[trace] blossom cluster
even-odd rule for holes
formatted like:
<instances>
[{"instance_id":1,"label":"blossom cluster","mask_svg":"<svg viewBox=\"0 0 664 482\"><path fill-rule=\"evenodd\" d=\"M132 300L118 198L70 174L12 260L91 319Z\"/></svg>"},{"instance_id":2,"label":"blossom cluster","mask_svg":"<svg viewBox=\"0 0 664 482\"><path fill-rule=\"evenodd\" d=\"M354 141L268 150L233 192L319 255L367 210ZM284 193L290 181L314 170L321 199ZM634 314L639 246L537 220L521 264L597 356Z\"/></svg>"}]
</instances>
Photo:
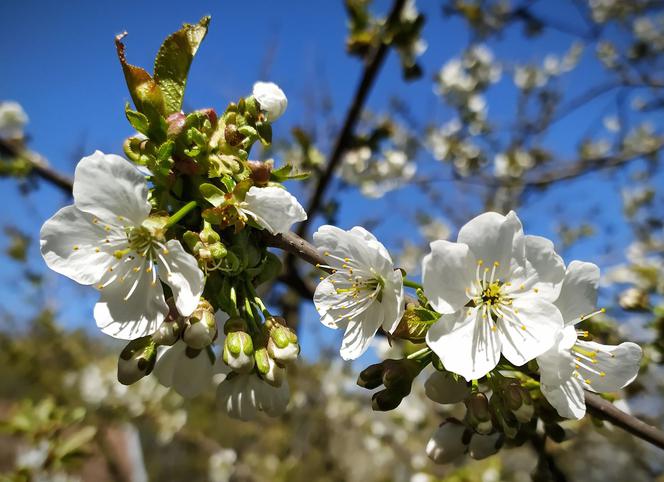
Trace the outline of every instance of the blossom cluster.
<instances>
[{"instance_id":1,"label":"blossom cluster","mask_svg":"<svg viewBox=\"0 0 664 482\"><path fill-rule=\"evenodd\" d=\"M319 267L332 271L317 287L314 300L324 326L345 329L340 355L345 359L355 359L362 355L379 330L389 336L423 344L423 349L402 360L386 360L363 371L357 383L369 389L385 386L372 397L375 410L393 410L410 392L412 383L424 366L432 363L437 370L427 381L427 395L438 403L465 402L467 409L464 421L451 420L442 424L426 449L433 460L447 463L466 451L478 458L496 452L505 438L515 438L522 431L532 430L535 410L554 410L562 418L580 419L585 415L584 391L615 392L632 382L638 373L642 352L639 346L628 341L614 347L591 341L589 332L576 326L603 311L596 308L600 269L590 262L572 261L567 267L548 239L524 234L521 222L513 211L505 216L490 211L475 218L461 228L456 241L438 240L431 242L430 251L422 260L422 285L405 279L401 271L396 270L385 247L361 227L346 231L323 225L313 237L318 250L331 262ZM404 312L404 286L417 287L417 300L409 299Z\"/></svg>"}]
</instances>

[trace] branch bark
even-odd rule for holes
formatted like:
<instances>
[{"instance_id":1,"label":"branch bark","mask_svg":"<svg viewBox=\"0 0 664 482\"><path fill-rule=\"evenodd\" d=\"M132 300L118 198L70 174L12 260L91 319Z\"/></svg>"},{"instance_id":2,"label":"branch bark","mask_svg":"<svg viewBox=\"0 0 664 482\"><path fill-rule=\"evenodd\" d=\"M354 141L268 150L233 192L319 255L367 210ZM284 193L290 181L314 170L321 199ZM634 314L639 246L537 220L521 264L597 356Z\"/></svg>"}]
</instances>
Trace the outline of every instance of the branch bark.
<instances>
[{"instance_id":1,"label":"branch bark","mask_svg":"<svg viewBox=\"0 0 664 482\"><path fill-rule=\"evenodd\" d=\"M300 224L297 231L297 235L304 236L310 223L319 209L326 191L332 179L333 175L341 160L342 155L347 147L373 84L389 50L389 44L381 42L370 57L367 63L351 104L347 112L341 129L336 139L332 152L325 169L319 177L306 211L309 218ZM405 3L405 0L395 0L386 22L386 28L397 20Z\"/></svg>"}]
</instances>

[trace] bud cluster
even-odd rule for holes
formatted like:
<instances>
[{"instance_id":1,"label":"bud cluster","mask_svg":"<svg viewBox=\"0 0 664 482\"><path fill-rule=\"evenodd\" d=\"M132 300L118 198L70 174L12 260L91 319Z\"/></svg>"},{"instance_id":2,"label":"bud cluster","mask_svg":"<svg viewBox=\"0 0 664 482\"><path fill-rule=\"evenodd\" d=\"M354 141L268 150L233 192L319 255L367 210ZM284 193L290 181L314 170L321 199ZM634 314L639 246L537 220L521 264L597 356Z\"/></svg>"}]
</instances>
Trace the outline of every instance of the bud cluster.
<instances>
[{"instance_id":1,"label":"bud cluster","mask_svg":"<svg viewBox=\"0 0 664 482\"><path fill-rule=\"evenodd\" d=\"M402 359L387 359L380 363L372 365L363 370L358 377L357 384L362 387L372 390L381 386L386 388L377 392L372 397L372 408L376 411L387 411L396 409L404 398L410 394L413 381L423 368L423 364L416 360Z\"/></svg>"}]
</instances>

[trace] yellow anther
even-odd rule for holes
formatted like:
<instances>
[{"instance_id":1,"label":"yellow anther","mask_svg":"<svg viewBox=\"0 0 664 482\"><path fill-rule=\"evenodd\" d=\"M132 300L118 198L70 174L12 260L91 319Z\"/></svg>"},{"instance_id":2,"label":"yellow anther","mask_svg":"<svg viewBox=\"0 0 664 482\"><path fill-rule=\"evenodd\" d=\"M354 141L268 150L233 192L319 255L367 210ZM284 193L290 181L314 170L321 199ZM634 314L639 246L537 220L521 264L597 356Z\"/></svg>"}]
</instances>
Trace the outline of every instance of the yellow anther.
<instances>
[{"instance_id":1,"label":"yellow anther","mask_svg":"<svg viewBox=\"0 0 664 482\"><path fill-rule=\"evenodd\" d=\"M94 223L92 224L98 224L99 222L100 221L96 218L93 218L92 222Z\"/></svg>"},{"instance_id":2,"label":"yellow anther","mask_svg":"<svg viewBox=\"0 0 664 482\"><path fill-rule=\"evenodd\" d=\"M140 270L140 268L138 267L134 267L133 270L135 272L139 272Z\"/></svg>"},{"instance_id":3,"label":"yellow anther","mask_svg":"<svg viewBox=\"0 0 664 482\"><path fill-rule=\"evenodd\" d=\"M151 273L152 271L152 266L148 266L146 269L146 272Z\"/></svg>"},{"instance_id":4,"label":"yellow anther","mask_svg":"<svg viewBox=\"0 0 664 482\"><path fill-rule=\"evenodd\" d=\"M526 329L527 329L525 325L521 325L521 329L524 331L526 331Z\"/></svg>"},{"instance_id":5,"label":"yellow anther","mask_svg":"<svg viewBox=\"0 0 664 482\"><path fill-rule=\"evenodd\" d=\"M105 231L109 232L111 229L112 228L108 225L107 224L104 228Z\"/></svg>"},{"instance_id":6,"label":"yellow anther","mask_svg":"<svg viewBox=\"0 0 664 482\"><path fill-rule=\"evenodd\" d=\"M163 249L162 252L163 255L168 255L169 253L168 249Z\"/></svg>"},{"instance_id":7,"label":"yellow anther","mask_svg":"<svg viewBox=\"0 0 664 482\"><path fill-rule=\"evenodd\" d=\"M519 287L520 291L521 290L525 289L525 284L521 284Z\"/></svg>"},{"instance_id":8,"label":"yellow anther","mask_svg":"<svg viewBox=\"0 0 664 482\"><path fill-rule=\"evenodd\" d=\"M95 248L95 252L98 252L96 253L100 252L100 248L96 247L98 248Z\"/></svg>"},{"instance_id":9,"label":"yellow anther","mask_svg":"<svg viewBox=\"0 0 664 482\"><path fill-rule=\"evenodd\" d=\"M324 256L330 256L330 253L327 251L325 251L324 254Z\"/></svg>"},{"instance_id":10,"label":"yellow anther","mask_svg":"<svg viewBox=\"0 0 664 482\"><path fill-rule=\"evenodd\" d=\"M533 291L536 293L540 292L539 291L539 289L537 288L533 288Z\"/></svg>"},{"instance_id":11,"label":"yellow anther","mask_svg":"<svg viewBox=\"0 0 664 482\"><path fill-rule=\"evenodd\" d=\"M491 331L495 332L497 329L498 328L494 325L491 326Z\"/></svg>"},{"instance_id":12,"label":"yellow anther","mask_svg":"<svg viewBox=\"0 0 664 482\"><path fill-rule=\"evenodd\" d=\"M605 377L606 375L606 373L604 372L600 372L599 376L601 377Z\"/></svg>"},{"instance_id":13,"label":"yellow anther","mask_svg":"<svg viewBox=\"0 0 664 482\"><path fill-rule=\"evenodd\" d=\"M477 261L478 266L479 265L482 265L483 263L483 259L482 261L481 259Z\"/></svg>"},{"instance_id":14,"label":"yellow anther","mask_svg":"<svg viewBox=\"0 0 664 482\"><path fill-rule=\"evenodd\" d=\"M109 267L108 271L111 272L113 271L113 267Z\"/></svg>"},{"instance_id":15,"label":"yellow anther","mask_svg":"<svg viewBox=\"0 0 664 482\"><path fill-rule=\"evenodd\" d=\"M73 248L74 252L75 251L79 250L79 246L78 245L74 245Z\"/></svg>"},{"instance_id":16,"label":"yellow anther","mask_svg":"<svg viewBox=\"0 0 664 482\"><path fill-rule=\"evenodd\" d=\"M600 311L601 313L605 313L606 311L606 309L605 308L601 308Z\"/></svg>"},{"instance_id":17,"label":"yellow anther","mask_svg":"<svg viewBox=\"0 0 664 482\"><path fill-rule=\"evenodd\" d=\"M496 262L495 260L494 265L496 267L500 266L500 264L497 260Z\"/></svg>"},{"instance_id":18,"label":"yellow anther","mask_svg":"<svg viewBox=\"0 0 664 482\"><path fill-rule=\"evenodd\" d=\"M589 379L585 379L584 382L589 385L591 384L591 380Z\"/></svg>"},{"instance_id":19,"label":"yellow anther","mask_svg":"<svg viewBox=\"0 0 664 482\"><path fill-rule=\"evenodd\" d=\"M96 287L100 290L103 289L104 286L101 284Z\"/></svg>"},{"instance_id":20,"label":"yellow anther","mask_svg":"<svg viewBox=\"0 0 664 482\"><path fill-rule=\"evenodd\" d=\"M350 262L350 258L346 257L345 256L344 260L346 263Z\"/></svg>"}]
</instances>

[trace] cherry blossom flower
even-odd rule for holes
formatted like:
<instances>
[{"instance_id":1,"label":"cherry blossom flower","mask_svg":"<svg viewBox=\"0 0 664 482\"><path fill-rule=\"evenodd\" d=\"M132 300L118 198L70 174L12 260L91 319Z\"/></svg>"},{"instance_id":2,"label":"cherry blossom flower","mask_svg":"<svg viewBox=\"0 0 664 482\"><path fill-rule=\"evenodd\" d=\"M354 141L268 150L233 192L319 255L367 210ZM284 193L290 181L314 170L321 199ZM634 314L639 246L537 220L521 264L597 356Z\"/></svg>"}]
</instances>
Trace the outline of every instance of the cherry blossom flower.
<instances>
[{"instance_id":1,"label":"cherry blossom flower","mask_svg":"<svg viewBox=\"0 0 664 482\"><path fill-rule=\"evenodd\" d=\"M170 387L183 397L188 398L195 397L211 384L213 372L214 361L207 349L195 350L188 347L184 341L178 340L174 345L159 347L156 363L153 372L159 382L166 387Z\"/></svg>"},{"instance_id":2,"label":"cherry blossom flower","mask_svg":"<svg viewBox=\"0 0 664 482\"><path fill-rule=\"evenodd\" d=\"M590 341L578 340L579 336L585 337L589 334L584 331L577 331L574 325L598 312L591 313L595 308L599 278L599 268L591 263L573 261L568 267L559 297L556 303L562 314L565 321L565 327L558 335L552 348L537 358L541 376L541 392L562 417L580 419L585 413L584 390L599 392L611 392L619 390L633 381L638 373L642 351L636 343L626 342L616 346L604 345Z\"/></svg>"},{"instance_id":3,"label":"cherry blossom flower","mask_svg":"<svg viewBox=\"0 0 664 482\"><path fill-rule=\"evenodd\" d=\"M238 206L238 210L241 214L251 217L262 227L266 229L272 234L276 234L288 232L293 224L307 219L306 213L295 197L284 189L274 186L270 186L262 188L252 186L248 191L244 200Z\"/></svg>"},{"instance_id":4,"label":"cherry blossom flower","mask_svg":"<svg viewBox=\"0 0 664 482\"><path fill-rule=\"evenodd\" d=\"M217 396L219 402L231 417L246 421L256 419L260 411L272 417L278 416L284 413L289 401L289 388L286 379L279 386L275 386L261 379L254 373L241 374L231 373L218 385Z\"/></svg>"},{"instance_id":5,"label":"cherry blossom flower","mask_svg":"<svg viewBox=\"0 0 664 482\"><path fill-rule=\"evenodd\" d=\"M550 348L563 325L562 316L553 302L557 298L564 275L564 265L548 239L532 236L524 236L521 223L514 211L505 216L490 211L475 218L461 228L456 243L440 240L431 243L431 252L423 260L423 286L430 303L442 316L427 332L427 344L440 358L445 368L470 380L482 377L497 365L501 353L514 365L521 366Z\"/></svg>"},{"instance_id":6,"label":"cherry blossom flower","mask_svg":"<svg viewBox=\"0 0 664 482\"><path fill-rule=\"evenodd\" d=\"M256 82L253 87L253 96L258 102L262 110L267 113L268 119L270 122L274 122L285 112L288 103L284 92L275 84L271 82Z\"/></svg>"},{"instance_id":7,"label":"cherry blossom flower","mask_svg":"<svg viewBox=\"0 0 664 482\"><path fill-rule=\"evenodd\" d=\"M149 217L151 206L148 200L148 188L145 178L127 161L121 157L96 151L93 155L83 158L76 168L73 190L74 204L61 209L43 225L40 234L41 253L49 268L81 284L95 286L102 294L94 310L94 317L99 328L108 335L122 339L133 339L153 334L168 312L160 280L169 285L173 292L177 309L184 316L190 315L197 306L204 284L203 274L198 267L196 259L185 251L178 240L165 240L161 226Z\"/></svg>"},{"instance_id":8,"label":"cherry blossom flower","mask_svg":"<svg viewBox=\"0 0 664 482\"><path fill-rule=\"evenodd\" d=\"M28 117L20 104L14 101L0 101L0 139L10 140L21 139L24 135L24 128L28 121Z\"/></svg>"},{"instance_id":9,"label":"cherry blossom flower","mask_svg":"<svg viewBox=\"0 0 664 482\"><path fill-rule=\"evenodd\" d=\"M404 295L402 273L395 269L391 257L383 245L370 233L362 227L355 227L347 231L325 224L314 235L314 243L320 252L329 260L329 264L323 267L332 270L332 274L322 280L314 293L314 302L324 325L334 329L343 328L345 332L340 352L343 359L348 360L356 359L366 351L372 339L379 328L392 332L397 328L404 311Z\"/></svg>"}]
</instances>

